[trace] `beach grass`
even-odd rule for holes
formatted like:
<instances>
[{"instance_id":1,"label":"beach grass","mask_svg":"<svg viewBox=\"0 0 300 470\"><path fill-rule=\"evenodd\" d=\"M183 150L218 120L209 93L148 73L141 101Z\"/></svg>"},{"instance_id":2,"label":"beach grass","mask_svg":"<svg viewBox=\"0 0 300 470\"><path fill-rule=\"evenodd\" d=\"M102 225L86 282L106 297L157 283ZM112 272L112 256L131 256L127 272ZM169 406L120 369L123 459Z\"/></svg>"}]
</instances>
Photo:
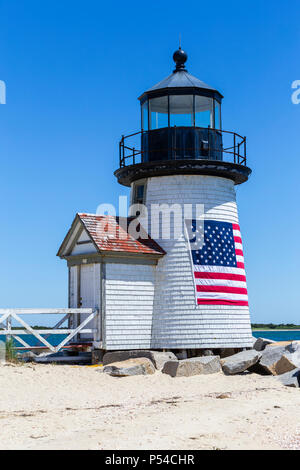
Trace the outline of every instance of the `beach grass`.
<instances>
[{"instance_id":1,"label":"beach grass","mask_svg":"<svg viewBox=\"0 0 300 470\"><path fill-rule=\"evenodd\" d=\"M9 338L6 342L6 361L9 362L17 362L18 360L17 356L17 352L13 338Z\"/></svg>"}]
</instances>

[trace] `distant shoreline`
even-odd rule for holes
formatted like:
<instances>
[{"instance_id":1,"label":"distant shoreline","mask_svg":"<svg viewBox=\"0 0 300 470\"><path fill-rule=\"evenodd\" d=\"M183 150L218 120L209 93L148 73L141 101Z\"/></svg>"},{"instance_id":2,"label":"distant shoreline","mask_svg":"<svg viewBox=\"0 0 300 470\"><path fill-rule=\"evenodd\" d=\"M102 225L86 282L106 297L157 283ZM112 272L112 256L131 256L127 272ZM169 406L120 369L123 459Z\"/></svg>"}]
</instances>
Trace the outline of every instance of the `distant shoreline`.
<instances>
[{"instance_id":1,"label":"distant shoreline","mask_svg":"<svg viewBox=\"0 0 300 470\"><path fill-rule=\"evenodd\" d=\"M268 331L280 332L287 331L292 332L290 331L300 332L300 329L288 328L284 329L280 329L274 328L275 329L270 328L266 328L262 329L258 328L257 328L252 329L253 332L262 331Z\"/></svg>"}]
</instances>

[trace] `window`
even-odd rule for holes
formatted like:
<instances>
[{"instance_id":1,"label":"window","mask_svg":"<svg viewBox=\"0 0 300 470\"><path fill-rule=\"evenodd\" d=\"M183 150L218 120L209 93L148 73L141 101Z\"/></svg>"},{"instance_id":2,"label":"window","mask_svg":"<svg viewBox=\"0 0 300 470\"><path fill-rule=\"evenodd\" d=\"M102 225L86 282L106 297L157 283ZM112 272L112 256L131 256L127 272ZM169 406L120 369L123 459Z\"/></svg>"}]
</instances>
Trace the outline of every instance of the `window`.
<instances>
[{"instance_id":1,"label":"window","mask_svg":"<svg viewBox=\"0 0 300 470\"><path fill-rule=\"evenodd\" d=\"M145 184L135 184L134 189L134 197L133 204L143 204L144 202L145 188Z\"/></svg>"},{"instance_id":2,"label":"window","mask_svg":"<svg viewBox=\"0 0 300 470\"><path fill-rule=\"evenodd\" d=\"M198 127L209 127L214 128L213 117L213 102L212 98L210 98L202 96L197 96L196 94L195 99L195 125Z\"/></svg>"},{"instance_id":3,"label":"window","mask_svg":"<svg viewBox=\"0 0 300 470\"><path fill-rule=\"evenodd\" d=\"M187 126L189 127L194 126L193 109L193 95L172 95L169 97L170 101L170 127L177 126Z\"/></svg>"},{"instance_id":4,"label":"window","mask_svg":"<svg viewBox=\"0 0 300 470\"><path fill-rule=\"evenodd\" d=\"M156 129L166 127L168 127L168 99L167 95L162 97L154 98L150 100L149 99L150 113L150 129Z\"/></svg>"},{"instance_id":5,"label":"window","mask_svg":"<svg viewBox=\"0 0 300 470\"><path fill-rule=\"evenodd\" d=\"M147 100L143 103L141 108L142 128L144 131L172 127L195 127L221 129L221 104L217 99L196 94L186 94L171 95L167 95L157 97Z\"/></svg>"}]
</instances>

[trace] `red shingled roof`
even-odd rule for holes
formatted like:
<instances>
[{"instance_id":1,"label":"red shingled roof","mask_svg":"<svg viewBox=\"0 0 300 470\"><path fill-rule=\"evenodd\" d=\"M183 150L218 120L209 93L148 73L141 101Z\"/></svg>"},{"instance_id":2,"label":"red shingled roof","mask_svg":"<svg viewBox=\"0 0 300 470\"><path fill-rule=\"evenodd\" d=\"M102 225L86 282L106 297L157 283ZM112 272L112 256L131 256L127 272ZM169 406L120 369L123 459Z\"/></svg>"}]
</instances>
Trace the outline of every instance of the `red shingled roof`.
<instances>
[{"instance_id":1,"label":"red shingled roof","mask_svg":"<svg viewBox=\"0 0 300 470\"><path fill-rule=\"evenodd\" d=\"M95 244L100 251L108 251L132 253L145 254L164 255L165 251L152 239L149 236L141 226L141 238L136 239L128 233L128 227L130 223L135 218L122 218L110 216L104 216L91 214L79 213L77 215Z\"/></svg>"}]
</instances>

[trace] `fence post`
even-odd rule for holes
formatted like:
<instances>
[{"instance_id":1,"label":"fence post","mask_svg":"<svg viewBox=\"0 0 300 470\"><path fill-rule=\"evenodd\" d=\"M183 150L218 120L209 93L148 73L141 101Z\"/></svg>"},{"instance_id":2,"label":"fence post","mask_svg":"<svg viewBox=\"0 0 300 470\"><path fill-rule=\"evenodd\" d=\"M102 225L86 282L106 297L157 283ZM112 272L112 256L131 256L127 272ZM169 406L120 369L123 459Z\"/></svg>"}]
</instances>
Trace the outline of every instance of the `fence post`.
<instances>
[{"instance_id":1,"label":"fence post","mask_svg":"<svg viewBox=\"0 0 300 470\"><path fill-rule=\"evenodd\" d=\"M11 318L9 315L6 321L6 328L9 332L10 334L11 330ZM6 337L6 342L9 342L11 340L11 336L9 333Z\"/></svg>"},{"instance_id":2,"label":"fence post","mask_svg":"<svg viewBox=\"0 0 300 470\"><path fill-rule=\"evenodd\" d=\"M93 341L99 343L101 340L101 323L100 310L101 309L97 308L97 314L94 322L96 326L96 330L93 335Z\"/></svg>"}]
</instances>

